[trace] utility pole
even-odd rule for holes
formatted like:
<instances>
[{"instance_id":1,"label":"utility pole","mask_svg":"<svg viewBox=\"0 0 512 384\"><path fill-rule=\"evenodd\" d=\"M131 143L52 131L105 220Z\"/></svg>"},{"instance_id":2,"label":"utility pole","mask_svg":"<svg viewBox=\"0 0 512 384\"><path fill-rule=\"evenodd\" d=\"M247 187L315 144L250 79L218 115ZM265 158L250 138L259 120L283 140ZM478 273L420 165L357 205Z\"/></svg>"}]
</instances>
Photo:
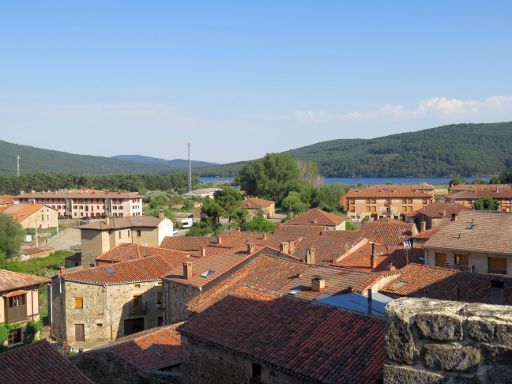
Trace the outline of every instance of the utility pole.
<instances>
[{"instance_id":1,"label":"utility pole","mask_svg":"<svg viewBox=\"0 0 512 384\"><path fill-rule=\"evenodd\" d=\"M19 179L20 175L20 156L19 154L16 156L17 160L17 176Z\"/></svg>"},{"instance_id":2,"label":"utility pole","mask_svg":"<svg viewBox=\"0 0 512 384\"><path fill-rule=\"evenodd\" d=\"M188 153L188 182L189 196L192 196L192 184L191 159L191 142L187 143Z\"/></svg>"}]
</instances>

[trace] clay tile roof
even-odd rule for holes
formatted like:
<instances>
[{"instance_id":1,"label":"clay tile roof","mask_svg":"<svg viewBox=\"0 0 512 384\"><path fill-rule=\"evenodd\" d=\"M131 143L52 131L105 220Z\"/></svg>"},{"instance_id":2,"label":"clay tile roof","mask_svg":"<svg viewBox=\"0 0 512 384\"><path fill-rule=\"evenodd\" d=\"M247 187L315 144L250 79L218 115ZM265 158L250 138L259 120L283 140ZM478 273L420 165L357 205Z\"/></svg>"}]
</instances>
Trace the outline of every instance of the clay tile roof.
<instances>
[{"instance_id":1,"label":"clay tile roof","mask_svg":"<svg viewBox=\"0 0 512 384\"><path fill-rule=\"evenodd\" d=\"M179 330L183 335L218 348L225 349L250 357L251 360L272 365L274 369L283 371L302 380L320 383L376 383L382 380L382 373L384 357L385 320L345 311L331 306L285 297L279 297L248 289L241 289L186 322Z\"/></svg>"},{"instance_id":2,"label":"clay tile roof","mask_svg":"<svg viewBox=\"0 0 512 384\"><path fill-rule=\"evenodd\" d=\"M128 228L141 227L156 228L164 219L159 218L151 216L124 216L126 217L109 218L109 222L107 224L107 220L102 220L82 225L77 228L81 229L103 230L114 229L123 229Z\"/></svg>"},{"instance_id":3,"label":"clay tile roof","mask_svg":"<svg viewBox=\"0 0 512 384\"><path fill-rule=\"evenodd\" d=\"M196 251L211 244L216 241L217 238L212 236L166 236L163 240L160 246L164 248L182 251Z\"/></svg>"},{"instance_id":4,"label":"clay tile roof","mask_svg":"<svg viewBox=\"0 0 512 384\"><path fill-rule=\"evenodd\" d=\"M418 233L417 235L413 236L413 239L421 239L425 240L429 239L443 228L447 223L447 222L440 224L437 226L432 228Z\"/></svg>"},{"instance_id":5,"label":"clay tile roof","mask_svg":"<svg viewBox=\"0 0 512 384\"><path fill-rule=\"evenodd\" d=\"M462 211L458 216L456 221L451 221L430 238L424 245L425 248L436 249L449 249L454 250L512 255L512 213L505 213L486 211Z\"/></svg>"},{"instance_id":6,"label":"clay tile roof","mask_svg":"<svg viewBox=\"0 0 512 384\"><path fill-rule=\"evenodd\" d=\"M248 197L248 198L241 202L243 208L250 209L261 209L269 207L273 204L274 204L274 201L267 200L254 197Z\"/></svg>"},{"instance_id":7,"label":"clay tile roof","mask_svg":"<svg viewBox=\"0 0 512 384\"><path fill-rule=\"evenodd\" d=\"M420 297L426 297L435 299L485 303L492 304L491 285L493 280L503 282L504 284L504 293L505 305L512 305L512 277L473 273L440 267L425 265L411 263L400 270L400 277L384 286L380 291L385 294L397 296Z\"/></svg>"},{"instance_id":8,"label":"clay tile roof","mask_svg":"<svg viewBox=\"0 0 512 384\"><path fill-rule=\"evenodd\" d=\"M74 365L67 359L62 356L45 340L7 351L0 354L0 364L1 380L2 384L52 383L59 384L93 384L93 382Z\"/></svg>"},{"instance_id":9,"label":"clay tile roof","mask_svg":"<svg viewBox=\"0 0 512 384\"><path fill-rule=\"evenodd\" d=\"M296 279L301 274L310 267L309 265L296 261L266 254L258 254L258 255L245 266L231 275L220 283L198 296L187 304L187 308L191 311L197 313L201 312L238 289L246 286L260 289L268 291L276 291L285 286L288 282Z\"/></svg>"},{"instance_id":10,"label":"clay tile roof","mask_svg":"<svg viewBox=\"0 0 512 384\"><path fill-rule=\"evenodd\" d=\"M350 189L343 198L426 198L432 197L432 192L424 192L425 189L416 189L416 187L408 185L391 185L387 186L373 186L362 189Z\"/></svg>"},{"instance_id":11,"label":"clay tile roof","mask_svg":"<svg viewBox=\"0 0 512 384\"><path fill-rule=\"evenodd\" d=\"M289 240L294 240L306 236L320 235L325 230L325 226L305 225L278 225L275 229L274 234L276 238L284 239ZM337 231L329 231L332 232L339 232Z\"/></svg>"},{"instance_id":12,"label":"clay tile roof","mask_svg":"<svg viewBox=\"0 0 512 384\"><path fill-rule=\"evenodd\" d=\"M452 186L450 189L451 192L462 191L496 191L496 189L501 190L512 190L512 184L458 184L460 185Z\"/></svg>"},{"instance_id":13,"label":"clay tile roof","mask_svg":"<svg viewBox=\"0 0 512 384\"><path fill-rule=\"evenodd\" d=\"M54 209L41 204L15 204L13 205L9 205L1 208L3 209L0 211L13 217L16 222L20 223L43 208Z\"/></svg>"},{"instance_id":14,"label":"clay tile roof","mask_svg":"<svg viewBox=\"0 0 512 384\"><path fill-rule=\"evenodd\" d=\"M14 202L14 197L11 195L0 195L0 204L13 204Z\"/></svg>"},{"instance_id":15,"label":"clay tile roof","mask_svg":"<svg viewBox=\"0 0 512 384\"><path fill-rule=\"evenodd\" d=\"M94 284L124 284L134 282L158 280L170 273L176 267L183 265L183 262L194 260L185 254L175 254L163 255L150 256L140 259L125 261L105 266L99 266L60 274L64 280Z\"/></svg>"},{"instance_id":16,"label":"clay tile roof","mask_svg":"<svg viewBox=\"0 0 512 384\"><path fill-rule=\"evenodd\" d=\"M148 372L157 369L166 368L181 363L181 334L175 329L181 324L175 324L167 326L160 327L147 330L121 338L107 347L92 352L98 352L105 351L112 352L132 364L140 370Z\"/></svg>"},{"instance_id":17,"label":"clay tile roof","mask_svg":"<svg viewBox=\"0 0 512 384\"><path fill-rule=\"evenodd\" d=\"M78 199L103 199L107 198L120 199L142 198L143 196L136 193L121 191L118 192L114 191L106 191L90 189L81 189L79 190L67 190L61 191L39 192L28 192L15 196L15 199L45 198L52 198L63 199L67 198Z\"/></svg>"},{"instance_id":18,"label":"clay tile roof","mask_svg":"<svg viewBox=\"0 0 512 384\"><path fill-rule=\"evenodd\" d=\"M0 269L0 292L21 288L33 286L51 282L51 280L47 278L26 274Z\"/></svg>"},{"instance_id":19,"label":"clay tile roof","mask_svg":"<svg viewBox=\"0 0 512 384\"><path fill-rule=\"evenodd\" d=\"M459 204L455 203L444 203L438 202L440 203L433 203L424 207L416 212L417 214L421 214L428 217L434 218L451 217L452 214L457 214L465 208Z\"/></svg>"},{"instance_id":20,"label":"clay tile roof","mask_svg":"<svg viewBox=\"0 0 512 384\"><path fill-rule=\"evenodd\" d=\"M149 246L145 246L138 244L121 244L104 253L96 258L97 261L113 262L117 262L140 259L145 257L161 255L167 257L181 257L186 256L186 253L169 249Z\"/></svg>"},{"instance_id":21,"label":"clay tile roof","mask_svg":"<svg viewBox=\"0 0 512 384\"><path fill-rule=\"evenodd\" d=\"M407 240L417 233L417 229L415 223L407 223L395 220L393 221L378 221L374 222L368 221L363 223L359 232L360 236L364 237L381 245L394 246L402 246L404 241Z\"/></svg>"},{"instance_id":22,"label":"clay tile roof","mask_svg":"<svg viewBox=\"0 0 512 384\"><path fill-rule=\"evenodd\" d=\"M316 208L309 210L302 214L284 223L283 225L303 225L326 226L336 226L340 224L345 221L345 218L324 211Z\"/></svg>"}]
</instances>

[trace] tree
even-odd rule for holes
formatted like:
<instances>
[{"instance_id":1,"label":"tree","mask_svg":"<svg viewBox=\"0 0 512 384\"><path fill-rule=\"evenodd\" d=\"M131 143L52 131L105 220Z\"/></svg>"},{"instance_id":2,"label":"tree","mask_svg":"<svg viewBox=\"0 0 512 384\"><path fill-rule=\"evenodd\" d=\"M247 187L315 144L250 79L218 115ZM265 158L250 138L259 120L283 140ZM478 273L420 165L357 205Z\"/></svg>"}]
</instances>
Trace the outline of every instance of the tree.
<instances>
[{"instance_id":1,"label":"tree","mask_svg":"<svg viewBox=\"0 0 512 384\"><path fill-rule=\"evenodd\" d=\"M262 232L272 232L275 230L275 226L273 223L266 219L260 216L256 217L252 220L242 225L241 228L243 231Z\"/></svg>"},{"instance_id":2,"label":"tree","mask_svg":"<svg viewBox=\"0 0 512 384\"><path fill-rule=\"evenodd\" d=\"M291 214L295 214L300 213L306 211L309 207L309 205L303 202L299 193L295 191L290 191L286 197L282 200L281 205L285 210Z\"/></svg>"},{"instance_id":3,"label":"tree","mask_svg":"<svg viewBox=\"0 0 512 384\"><path fill-rule=\"evenodd\" d=\"M242 194L237 190L230 187L225 187L220 190L215 192L214 195L215 201L217 201L223 210L223 215L228 217L229 222L236 217L239 216L242 208L241 206L241 202L243 198Z\"/></svg>"},{"instance_id":4,"label":"tree","mask_svg":"<svg viewBox=\"0 0 512 384\"><path fill-rule=\"evenodd\" d=\"M220 224L220 219L223 213L223 209L219 203L215 200L206 198L203 203L202 210L203 214L210 220L212 224L215 230Z\"/></svg>"},{"instance_id":5,"label":"tree","mask_svg":"<svg viewBox=\"0 0 512 384\"><path fill-rule=\"evenodd\" d=\"M464 180L458 176L455 176L449 183L449 187L456 186L464 183Z\"/></svg>"},{"instance_id":6,"label":"tree","mask_svg":"<svg viewBox=\"0 0 512 384\"><path fill-rule=\"evenodd\" d=\"M6 258L10 258L18 254L23 234L23 230L21 226L10 216L6 214L0 213L0 259Z\"/></svg>"},{"instance_id":7,"label":"tree","mask_svg":"<svg viewBox=\"0 0 512 384\"><path fill-rule=\"evenodd\" d=\"M487 197L480 198L475 201L474 205L476 210L486 210L497 211L499 207L499 205L498 201L489 196L485 196Z\"/></svg>"},{"instance_id":8,"label":"tree","mask_svg":"<svg viewBox=\"0 0 512 384\"><path fill-rule=\"evenodd\" d=\"M340 204L340 200L343 195L345 195L350 186L342 184L334 184L332 185L323 186L317 189L314 197L312 201L312 206L330 212L342 211L344 209Z\"/></svg>"}]
</instances>

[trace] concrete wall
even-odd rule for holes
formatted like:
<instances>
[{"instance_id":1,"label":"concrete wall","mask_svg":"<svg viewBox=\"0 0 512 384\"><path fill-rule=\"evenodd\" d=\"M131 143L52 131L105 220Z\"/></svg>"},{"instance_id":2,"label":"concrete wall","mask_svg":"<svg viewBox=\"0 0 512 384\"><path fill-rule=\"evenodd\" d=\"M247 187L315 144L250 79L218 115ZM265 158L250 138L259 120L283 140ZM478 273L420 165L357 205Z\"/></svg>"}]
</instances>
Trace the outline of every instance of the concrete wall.
<instances>
[{"instance_id":1,"label":"concrete wall","mask_svg":"<svg viewBox=\"0 0 512 384\"><path fill-rule=\"evenodd\" d=\"M157 235L158 237L156 246L160 246L163 240L166 236L173 236L173 222L169 219L166 218L160 222L157 229L158 233Z\"/></svg>"},{"instance_id":2,"label":"concrete wall","mask_svg":"<svg viewBox=\"0 0 512 384\"><path fill-rule=\"evenodd\" d=\"M389 303L386 308L388 322L385 349L387 360L384 367L384 383L502 383L512 383L512 307L465 303L435 300L402 298Z\"/></svg>"},{"instance_id":3,"label":"concrete wall","mask_svg":"<svg viewBox=\"0 0 512 384\"><path fill-rule=\"evenodd\" d=\"M100 255L110 250L110 239L108 231L104 231L92 230L81 229L81 243L82 265L85 266L95 265L95 258Z\"/></svg>"},{"instance_id":4,"label":"concrete wall","mask_svg":"<svg viewBox=\"0 0 512 384\"><path fill-rule=\"evenodd\" d=\"M173 281L167 280L164 279L165 315L165 323L170 324L187 320L192 315L187 309L187 305L189 301L201 294L202 290L192 285L184 284L179 284Z\"/></svg>"},{"instance_id":5,"label":"concrete wall","mask_svg":"<svg viewBox=\"0 0 512 384\"><path fill-rule=\"evenodd\" d=\"M29 216L25 219L19 223L23 229L32 228L38 228L43 229L54 228L58 227L58 211L46 206L44 206L36 212Z\"/></svg>"}]
</instances>

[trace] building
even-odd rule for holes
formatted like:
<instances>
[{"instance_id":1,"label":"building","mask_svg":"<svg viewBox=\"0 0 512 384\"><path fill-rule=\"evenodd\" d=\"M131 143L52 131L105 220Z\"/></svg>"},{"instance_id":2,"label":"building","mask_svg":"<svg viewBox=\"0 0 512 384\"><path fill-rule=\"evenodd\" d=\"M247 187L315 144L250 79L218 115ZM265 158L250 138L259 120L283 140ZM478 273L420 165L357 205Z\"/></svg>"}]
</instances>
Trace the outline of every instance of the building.
<instances>
[{"instance_id":1,"label":"building","mask_svg":"<svg viewBox=\"0 0 512 384\"><path fill-rule=\"evenodd\" d=\"M183 383L289 383L381 383L384 358L384 345L385 323L383 319L346 311L333 306L289 297L283 297L253 289L242 288L191 319L179 328L182 339L182 369Z\"/></svg>"},{"instance_id":2,"label":"building","mask_svg":"<svg viewBox=\"0 0 512 384\"><path fill-rule=\"evenodd\" d=\"M417 211L412 218L414 222L421 231L431 229L443 223L452 219L453 215L458 215L461 211L465 209L462 205L456 203L440 202L435 202Z\"/></svg>"},{"instance_id":3,"label":"building","mask_svg":"<svg viewBox=\"0 0 512 384\"><path fill-rule=\"evenodd\" d=\"M14 203L14 199L12 195L0 195L0 206L8 205L12 205Z\"/></svg>"},{"instance_id":4,"label":"building","mask_svg":"<svg viewBox=\"0 0 512 384\"><path fill-rule=\"evenodd\" d=\"M335 230L345 230L345 223L346 219L342 217L322 210L317 208L308 210L304 213L299 215L282 224L285 225L318 226L324 227L324 229Z\"/></svg>"},{"instance_id":5,"label":"building","mask_svg":"<svg viewBox=\"0 0 512 384\"><path fill-rule=\"evenodd\" d=\"M54 248L48 247L26 247L20 249L20 253L19 260L21 261L25 261L31 259L48 257L49 256L54 252Z\"/></svg>"},{"instance_id":6,"label":"building","mask_svg":"<svg viewBox=\"0 0 512 384\"><path fill-rule=\"evenodd\" d=\"M90 350L74 356L71 361L82 371L86 373L97 384L109 384L113 382L121 383L181 383L181 375L179 370L181 362L181 336L176 329L180 324L154 328L138 333L123 337L105 347Z\"/></svg>"},{"instance_id":7,"label":"building","mask_svg":"<svg viewBox=\"0 0 512 384\"><path fill-rule=\"evenodd\" d=\"M463 211L451 221L429 238L423 246L425 253L425 264L468 270L479 273L487 273L512 276L512 238L511 234L512 222L512 213L504 213L488 211Z\"/></svg>"},{"instance_id":8,"label":"building","mask_svg":"<svg viewBox=\"0 0 512 384\"><path fill-rule=\"evenodd\" d=\"M26 323L31 320L39 320L39 301L38 290L41 284L50 283L49 279L31 275L13 272L0 269L0 324L7 324L10 328L4 345L9 347L23 342L23 338L26 327Z\"/></svg>"},{"instance_id":9,"label":"building","mask_svg":"<svg viewBox=\"0 0 512 384\"><path fill-rule=\"evenodd\" d=\"M169 251L153 256L67 272L63 272L53 279L51 289L52 303L50 317L55 337L72 344L85 341L108 341L164 324L164 304L162 278L170 273L178 266L182 266L184 262L189 262L192 258L185 254L173 251Z\"/></svg>"},{"instance_id":10,"label":"building","mask_svg":"<svg viewBox=\"0 0 512 384\"><path fill-rule=\"evenodd\" d=\"M162 242L164 238L173 236L173 225L172 221L166 218L161 214L158 218L150 216L131 216L119 218L109 218L80 226L81 238L82 265L87 266L95 266L95 258L104 253L121 244L128 244L132 243L141 245L158 247Z\"/></svg>"},{"instance_id":11,"label":"building","mask_svg":"<svg viewBox=\"0 0 512 384\"><path fill-rule=\"evenodd\" d=\"M187 192L182 195L185 197L208 198L213 199L214 197L215 192L216 192L221 190L221 188L202 188L191 191L191 193Z\"/></svg>"},{"instance_id":12,"label":"building","mask_svg":"<svg viewBox=\"0 0 512 384\"><path fill-rule=\"evenodd\" d=\"M247 209L249 218L252 219L260 215L268 219L275 216L275 202L273 201L262 199L255 197L249 197L243 200L241 204L243 208Z\"/></svg>"},{"instance_id":13,"label":"building","mask_svg":"<svg viewBox=\"0 0 512 384\"><path fill-rule=\"evenodd\" d=\"M28 193L22 192L18 195L14 197L14 204L44 204L56 210L60 216L76 219L83 218L97 218L109 216L117 217L134 216L142 216L142 196L137 193L104 191L91 189L80 189L78 190L62 190L50 192L32 192Z\"/></svg>"},{"instance_id":14,"label":"building","mask_svg":"<svg viewBox=\"0 0 512 384\"><path fill-rule=\"evenodd\" d=\"M54 383L57 384L95 384L91 380L66 358L63 356L53 347L45 339L28 345L22 346L0 354L0 370L2 377L2 384Z\"/></svg>"},{"instance_id":15,"label":"building","mask_svg":"<svg viewBox=\"0 0 512 384\"><path fill-rule=\"evenodd\" d=\"M399 219L430 204L434 201L434 196L433 187L426 184L418 185L395 185L373 186L361 189L351 189L340 199L340 204L345 207L348 216L353 219L362 219L366 217L376 219L385 217L389 217L395 219Z\"/></svg>"},{"instance_id":16,"label":"building","mask_svg":"<svg viewBox=\"0 0 512 384\"><path fill-rule=\"evenodd\" d=\"M8 214L19 224L21 225L23 229L35 228L39 229L58 228L58 212L54 209L48 206L40 204L16 204L12 205L0 206L0 213Z\"/></svg>"},{"instance_id":17,"label":"building","mask_svg":"<svg viewBox=\"0 0 512 384\"><path fill-rule=\"evenodd\" d=\"M481 198L490 197L498 201L499 205L498 210L504 212L511 212L512 208L512 184L464 184L451 187L450 192L446 197L446 201L456 203L466 208L474 208L475 201Z\"/></svg>"}]
</instances>

